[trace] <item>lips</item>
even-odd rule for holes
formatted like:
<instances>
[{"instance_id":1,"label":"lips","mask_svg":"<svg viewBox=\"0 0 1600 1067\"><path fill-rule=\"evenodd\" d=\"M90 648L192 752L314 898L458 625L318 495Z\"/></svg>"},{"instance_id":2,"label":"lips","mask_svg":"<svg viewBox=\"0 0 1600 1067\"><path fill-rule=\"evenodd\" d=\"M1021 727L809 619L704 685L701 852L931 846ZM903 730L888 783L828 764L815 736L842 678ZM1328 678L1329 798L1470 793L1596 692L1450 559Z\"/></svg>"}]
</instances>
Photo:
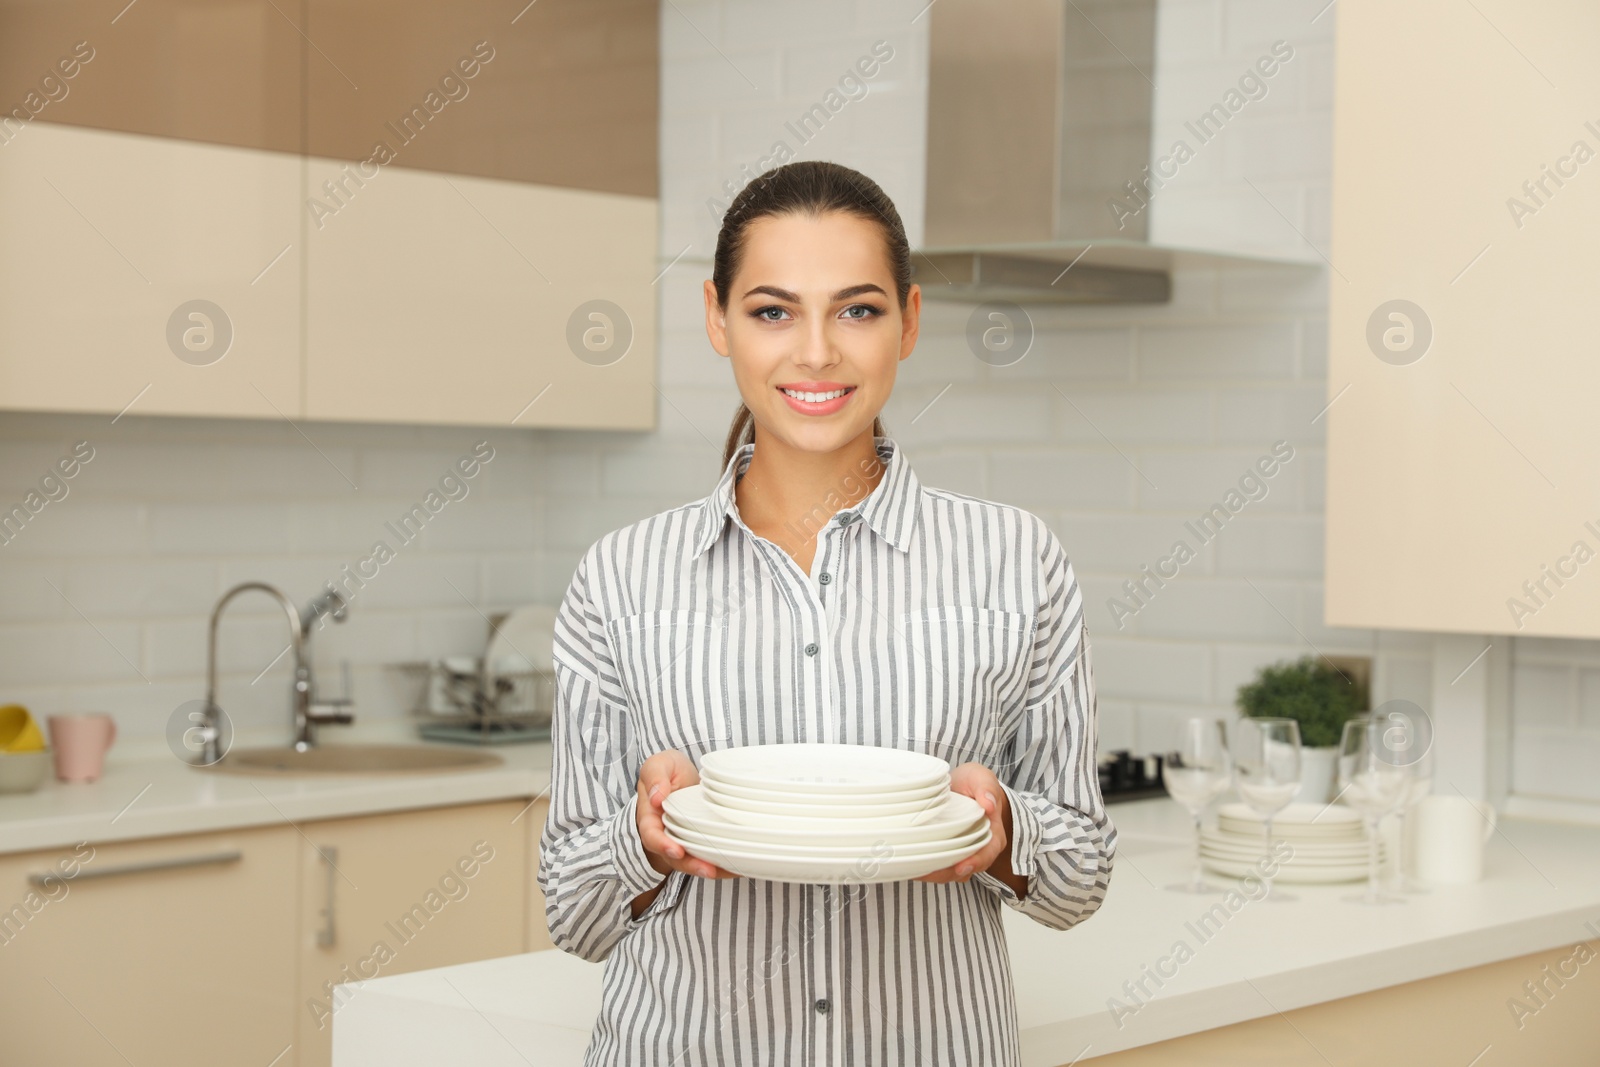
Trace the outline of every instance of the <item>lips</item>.
<instances>
[{"instance_id":1,"label":"lips","mask_svg":"<svg viewBox=\"0 0 1600 1067\"><path fill-rule=\"evenodd\" d=\"M777 387L787 404L794 410L802 414L817 416L832 414L848 404L857 387L835 382L807 381L783 384Z\"/></svg>"}]
</instances>

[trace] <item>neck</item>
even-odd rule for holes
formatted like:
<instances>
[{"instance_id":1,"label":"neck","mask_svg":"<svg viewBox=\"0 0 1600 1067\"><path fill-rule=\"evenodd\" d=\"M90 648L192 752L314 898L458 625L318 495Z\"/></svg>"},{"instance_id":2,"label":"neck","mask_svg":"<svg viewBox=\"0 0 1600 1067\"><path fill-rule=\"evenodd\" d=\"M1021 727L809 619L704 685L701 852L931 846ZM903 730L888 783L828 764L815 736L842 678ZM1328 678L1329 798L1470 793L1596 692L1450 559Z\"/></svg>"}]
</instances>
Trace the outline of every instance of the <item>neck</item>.
<instances>
[{"instance_id":1,"label":"neck","mask_svg":"<svg viewBox=\"0 0 1600 1067\"><path fill-rule=\"evenodd\" d=\"M821 453L796 449L768 434L758 423L755 430L755 452L745 474L735 483L734 492L739 514L747 526L793 553L815 537L836 512L850 507L867 496L881 480L887 468L877 454L872 427L837 450Z\"/></svg>"}]
</instances>

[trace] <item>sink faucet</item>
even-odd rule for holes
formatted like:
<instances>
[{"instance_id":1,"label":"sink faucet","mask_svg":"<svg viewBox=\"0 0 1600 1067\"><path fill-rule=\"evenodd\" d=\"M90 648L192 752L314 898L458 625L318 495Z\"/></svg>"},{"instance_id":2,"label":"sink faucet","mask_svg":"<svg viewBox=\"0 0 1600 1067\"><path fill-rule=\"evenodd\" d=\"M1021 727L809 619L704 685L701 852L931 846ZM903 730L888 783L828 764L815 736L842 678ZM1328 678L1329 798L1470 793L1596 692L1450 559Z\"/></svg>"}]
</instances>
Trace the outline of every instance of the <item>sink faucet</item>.
<instances>
[{"instance_id":1,"label":"sink faucet","mask_svg":"<svg viewBox=\"0 0 1600 1067\"><path fill-rule=\"evenodd\" d=\"M221 750L220 709L216 702L217 684L217 635L223 610L234 597L249 590L263 592L277 600L288 618L294 667L291 696L293 708L295 736L293 747L303 753L316 745L315 726L322 724L349 724L354 717L347 709L351 702L349 698L327 701L316 700L309 650L312 624L327 615L341 623L347 618L347 602L336 590L330 589L309 604L303 613L298 613L290 599L274 586L259 582L246 582L233 587L220 598L212 612L208 634L207 686L202 725L199 730L202 738L201 762L208 765L218 762L224 754Z\"/></svg>"}]
</instances>

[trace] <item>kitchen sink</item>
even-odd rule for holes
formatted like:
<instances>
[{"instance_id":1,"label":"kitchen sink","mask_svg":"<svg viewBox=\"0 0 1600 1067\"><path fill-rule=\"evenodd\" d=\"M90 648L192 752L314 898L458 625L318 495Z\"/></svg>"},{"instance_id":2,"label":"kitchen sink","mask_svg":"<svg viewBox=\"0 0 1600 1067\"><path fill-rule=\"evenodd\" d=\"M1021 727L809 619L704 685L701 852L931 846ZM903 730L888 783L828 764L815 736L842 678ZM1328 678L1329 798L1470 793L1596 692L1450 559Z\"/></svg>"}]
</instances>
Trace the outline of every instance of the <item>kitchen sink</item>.
<instances>
[{"instance_id":1,"label":"kitchen sink","mask_svg":"<svg viewBox=\"0 0 1600 1067\"><path fill-rule=\"evenodd\" d=\"M404 774L472 770L501 765L504 759L495 753L435 745L387 744L331 744L300 751L290 747L262 747L234 750L208 769L226 773L270 775L375 774Z\"/></svg>"}]
</instances>

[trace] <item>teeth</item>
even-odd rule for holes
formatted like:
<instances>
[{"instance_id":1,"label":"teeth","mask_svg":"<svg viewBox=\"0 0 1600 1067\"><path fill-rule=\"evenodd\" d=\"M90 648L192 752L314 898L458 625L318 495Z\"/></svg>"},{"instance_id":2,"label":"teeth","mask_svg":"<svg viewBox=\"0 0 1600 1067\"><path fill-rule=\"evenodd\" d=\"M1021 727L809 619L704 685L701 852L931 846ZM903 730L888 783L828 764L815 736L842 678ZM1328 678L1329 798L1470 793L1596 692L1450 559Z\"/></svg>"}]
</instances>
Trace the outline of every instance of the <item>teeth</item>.
<instances>
[{"instance_id":1,"label":"teeth","mask_svg":"<svg viewBox=\"0 0 1600 1067\"><path fill-rule=\"evenodd\" d=\"M805 392L783 389L786 395L806 402L817 403L840 397L846 394L850 390L842 389L822 393L814 392Z\"/></svg>"}]
</instances>

